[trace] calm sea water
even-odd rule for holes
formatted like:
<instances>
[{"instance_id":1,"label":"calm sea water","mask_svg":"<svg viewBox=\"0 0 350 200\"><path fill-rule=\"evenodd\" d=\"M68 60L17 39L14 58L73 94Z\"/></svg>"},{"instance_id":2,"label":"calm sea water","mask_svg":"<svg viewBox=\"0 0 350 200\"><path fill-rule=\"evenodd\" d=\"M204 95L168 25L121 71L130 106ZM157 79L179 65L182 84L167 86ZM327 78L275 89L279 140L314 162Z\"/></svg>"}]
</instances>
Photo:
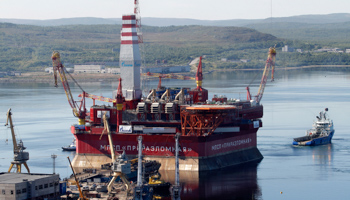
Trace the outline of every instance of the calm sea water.
<instances>
[{"instance_id":1,"label":"calm sea water","mask_svg":"<svg viewBox=\"0 0 350 200\"><path fill-rule=\"evenodd\" d=\"M262 102L264 109L263 126L258 132L258 147L265 158L257 166L244 166L200 174L186 173L180 174L182 188L182 199L269 199L347 199L350 194L347 184L350 178L350 126L348 112L350 108L350 72L332 71L319 71L298 70L288 71L280 70L275 73L275 81L267 83ZM58 155L55 161L55 172L60 174L61 178L67 177L72 173L68 163L67 156L73 159L74 153L60 151L62 146L70 145L73 138L69 130L71 124L77 123L69 106L62 87L54 89L53 84L17 83L19 84L0 84L0 123L6 124L6 111L12 107L13 118L17 137L22 139L30 155L28 165L32 173L53 173L53 163L52 154ZM208 89L210 98L215 94L222 94L230 98L246 98L245 87L250 84L252 94L256 94L260 80L261 72L227 72L208 74L204 76L203 86ZM311 127L316 115L326 107L329 108L329 116L333 119L336 131L331 144L314 147L295 147L291 145L294 137L304 136L306 130ZM13 158L13 149L10 129L0 125L0 171L7 171ZM113 83L97 83L79 84L89 93L111 97L112 93L117 87L117 81ZM175 80L162 80L163 85L170 87L195 87L195 83L191 81ZM162 173L162 178L172 181L174 177L173 172ZM72 83L71 88L75 98L80 93L79 89ZM150 87L156 87L158 80L148 82ZM252 82L257 73L258 77ZM93 103L89 101L88 106Z\"/></svg>"}]
</instances>

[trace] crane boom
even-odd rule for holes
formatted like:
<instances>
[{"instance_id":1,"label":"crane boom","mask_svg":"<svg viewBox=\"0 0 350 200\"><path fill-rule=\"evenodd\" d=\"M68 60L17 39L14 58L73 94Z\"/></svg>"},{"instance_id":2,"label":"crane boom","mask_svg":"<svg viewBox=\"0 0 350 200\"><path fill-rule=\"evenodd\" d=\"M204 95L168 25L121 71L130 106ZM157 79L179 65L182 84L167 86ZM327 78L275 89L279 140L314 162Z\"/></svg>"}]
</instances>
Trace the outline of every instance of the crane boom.
<instances>
[{"instance_id":1,"label":"crane boom","mask_svg":"<svg viewBox=\"0 0 350 200\"><path fill-rule=\"evenodd\" d=\"M84 92L83 94L79 94L79 97L83 97L93 99L94 102L96 100L110 103L116 103L117 101L118 100L106 97L95 95Z\"/></svg>"},{"instance_id":2,"label":"crane boom","mask_svg":"<svg viewBox=\"0 0 350 200\"><path fill-rule=\"evenodd\" d=\"M261 81L259 88L258 93L255 97L255 101L258 103L260 103L261 100L263 95L266 84L270 69L272 68L274 72L275 64L276 51L275 47L271 48L269 48L269 52L268 57L266 61L265 67Z\"/></svg>"},{"instance_id":3,"label":"crane boom","mask_svg":"<svg viewBox=\"0 0 350 200\"><path fill-rule=\"evenodd\" d=\"M89 199L85 198L82 191L78 180L77 179L76 175L73 168L69 157L67 157L71 168L76 182L77 188L78 186L79 194L79 200L87 200Z\"/></svg>"},{"instance_id":4,"label":"crane boom","mask_svg":"<svg viewBox=\"0 0 350 200\"><path fill-rule=\"evenodd\" d=\"M111 158L113 165L113 173L112 175L113 177L108 184L107 187L109 194L112 190L112 186L119 175L120 178L124 183L128 192L131 192L130 187L131 189L129 182L125 176L125 174L127 174L131 172L131 165L126 156L124 152L117 157L115 151L113 143L112 134L110 130L110 127L106 113L104 113L102 119L105 127L104 131L107 131L108 135L109 144L111 153Z\"/></svg>"},{"instance_id":5,"label":"crane boom","mask_svg":"<svg viewBox=\"0 0 350 200\"><path fill-rule=\"evenodd\" d=\"M11 133L13 142L13 148L14 152L19 150L16 139L14 131L14 128L11 115L12 115L11 110L11 108L10 108L7 113L7 118L5 126L9 125L8 124L8 122L10 122L10 126L9 128L11 129Z\"/></svg>"},{"instance_id":6,"label":"crane boom","mask_svg":"<svg viewBox=\"0 0 350 200\"><path fill-rule=\"evenodd\" d=\"M60 54L58 51L54 51L51 58L52 58L54 72L55 84L56 88L57 86L57 72L59 73L61 81L67 97L69 105L70 105L73 111L74 116L79 118L79 123L80 125L85 124L85 117L86 113L85 102L85 95L82 96L84 97L79 101L81 105L78 105L77 101L74 101L73 95L72 95L69 84L66 77L65 70L65 69L60 59ZM83 91L83 95L86 92L84 91Z\"/></svg>"},{"instance_id":7,"label":"crane boom","mask_svg":"<svg viewBox=\"0 0 350 200\"><path fill-rule=\"evenodd\" d=\"M111 157L112 161L116 160L115 150L114 147L112 138L111 134L110 127L107 116L106 117L106 113L104 113L103 118L104 127L107 132L108 136L108 138L111 150Z\"/></svg>"}]
</instances>

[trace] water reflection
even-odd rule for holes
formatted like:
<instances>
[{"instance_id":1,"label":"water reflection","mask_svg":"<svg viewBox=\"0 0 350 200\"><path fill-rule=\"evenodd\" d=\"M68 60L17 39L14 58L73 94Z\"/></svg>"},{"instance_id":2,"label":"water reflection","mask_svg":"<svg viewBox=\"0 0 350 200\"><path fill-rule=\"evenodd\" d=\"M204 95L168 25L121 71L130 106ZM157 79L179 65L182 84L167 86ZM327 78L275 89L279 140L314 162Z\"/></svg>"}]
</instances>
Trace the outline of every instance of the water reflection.
<instances>
[{"instance_id":1,"label":"water reflection","mask_svg":"<svg viewBox=\"0 0 350 200\"><path fill-rule=\"evenodd\" d=\"M180 172L180 183L182 187L181 198L182 200L191 199L215 199L213 198L222 199L261 199L261 190L257 182L257 165L243 165L245 166L234 167L222 170L213 171L207 172ZM174 183L175 177L175 171L161 171L162 179L167 182Z\"/></svg>"},{"instance_id":2,"label":"water reflection","mask_svg":"<svg viewBox=\"0 0 350 200\"><path fill-rule=\"evenodd\" d=\"M330 166L333 160L333 152L332 148L333 144L326 144L328 145L323 145L312 148L312 159L314 163L315 164L325 166Z\"/></svg>"},{"instance_id":3,"label":"water reflection","mask_svg":"<svg viewBox=\"0 0 350 200\"><path fill-rule=\"evenodd\" d=\"M310 156L314 165L325 166L329 166L332 164L333 160L333 144L325 144L327 145L313 146L294 146L294 153L295 155L304 156Z\"/></svg>"},{"instance_id":4,"label":"water reflection","mask_svg":"<svg viewBox=\"0 0 350 200\"><path fill-rule=\"evenodd\" d=\"M317 172L319 178L321 177L325 178L332 175L331 169L333 168L334 162L334 148L333 144L325 144L327 145L313 146L294 147L294 154L305 158L310 161L309 162L308 170L312 170L316 172Z\"/></svg>"}]
</instances>

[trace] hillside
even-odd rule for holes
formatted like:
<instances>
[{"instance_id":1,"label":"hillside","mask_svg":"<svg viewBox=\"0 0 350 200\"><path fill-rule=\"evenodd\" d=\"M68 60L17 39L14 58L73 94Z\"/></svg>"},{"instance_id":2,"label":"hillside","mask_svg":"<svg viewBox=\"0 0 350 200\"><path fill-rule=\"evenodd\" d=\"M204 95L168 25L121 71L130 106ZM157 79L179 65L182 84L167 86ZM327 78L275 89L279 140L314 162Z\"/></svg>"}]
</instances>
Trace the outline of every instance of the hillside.
<instances>
[{"instance_id":1,"label":"hillside","mask_svg":"<svg viewBox=\"0 0 350 200\"><path fill-rule=\"evenodd\" d=\"M333 13L335 14L313 15L305 15L285 17L276 17L264 19L239 19L217 20L201 20L182 18L160 18L142 17L142 25L153 26L186 26L190 25L213 26L246 26L251 24L264 23L277 23L281 22L296 23L319 24L339 23L348 22L350 21L350 13ZM105 18L83 17L78 18L67 18L61 19L39 20L13 19L1 19L0 17L0 22L19 24L33 25L42 26L50 26L73 25L90 25L113 24L121 24L121 18Z\"/></svg>"},{"instance_id":2,"label":"hillside","mask_svg":"<svg viewBox=\"0 0 350 200\"><path fill-rule=\"evenodd\" d=\"M240 19L218 20L202 20L178 18L153 18L145 17L141 19L144 26L161 27L184 26L194 26L192 25L219 27L245 27L255 29L261 32L271 34L277 37L292 40L297 40L317 42L329 42L341 44L348 41L347 34L349 31L350 13L334 13L336 14L316 15L305 15L285 17L277 17L262 19ZM110 25L121 24L121 18L105 18L83 17L81 18L68 18L62 19L40 20L10 19L0 19L0 22L4 22L16 24L43 26L55 26L78 25Z\"/></svg>"},{"instance_id":3,"label":"hillside","mask_svg":"<svg viewBox=\"0 0 350 200\"><path fill-rule=\"evenodd\" d=\"M317 42L321 44L330 43L337 43L339 44L349 43L349 39L350 26L350 22L335 23L327 24L310 24L306 23L286 22L276 22L274 23L265 23L253 24L247 25L247 27L258 30L258 31L274 35L280 38L285 38L291 40L299 40L313 42ZM343 48L350 48L350 44L348 44ZM340 46L338 47L342 47L344 46Z\"/></svg>"},{"instance_id":4,"label":"hillside","mask_svg":"<svg viewBox=\"0 0 350 200\"><path fill-rule=\"evenodd\" d=\"M350 54L328 53L316 53L315 50L322 48L339 48L343 51L350 48L348 37L350 30L350 14L342 13L343 14L319 15L309 15L280 18L249 20L242 19L228 20L161 19L157 18L142 18L143 25L145 58L147 66L153 65L157 60L167 60L169 65L186 64L196 57L206 55L204 62L205 70L220 69L255 68L263 67L268 48L276 45L278 52L276 66L288 67L310 65L350 65ZM120 19L84 18L74 18L70 19L38 20L0 19L11 23L0 23L0 71L18 70L25 71L41 70L45 67L51 66L51 51L56 50L61 52L63 61L69 66L69 64L103 63L111 63L112 68L118 60L120 41ZM285 44L296 49L302 49L305 53L284 53L280 51ZM248 60L249 62L240 62L240 60ZM23 24L37 24L35 26ZM173 24L182 26L168 26ZM156 26L145 26L147 24Z\"/></svg>"},{"instance_id":5,"label":"hillside","mask_svg":"<svg viewBox=\"0 0 350 200\"><path fill-rule=\"evenodd\" d=\"M64 62L72 64L82 64L90 62L114 62L118 61L120 41L120 25L86 25L46 26L19 25L8 23L0 23L0 64L1 70L16 70L29 71L41 69L52 65L50 58L53 50L60 51ZM157 60L167 60L169 64L182 64L190 62L192 57L196 57L202 55L208 55L208 61L214 61L224 57L243 59L250 59L252 51L261 55L261 57L266 57L266 52L269 47L279 41L276 37L269 34L264 34L249 28L225 27L188 26L150 27L144 26L143 29L145 42L144 47L146 54L145 58L147 63L152 64Z\"/></svg>"},{"instance_id":6,"label":"hillside","mask_svg":"<svg viewBox=\"0 0 350 200\"><path fill-rule=\"evenodd\" d=\"M276 39L277 38L269 34L263 34L259 32L249 28L237 27L215 27L193 26L172 26L170 27L144 27L143 31L148 42L157 43L166 43L174 45L183 44L189 44L193 45L201 43L205 43L221 45L229 43L232 44L236 43L257 42L267 41Z\"/></svg>"}]
</instances>

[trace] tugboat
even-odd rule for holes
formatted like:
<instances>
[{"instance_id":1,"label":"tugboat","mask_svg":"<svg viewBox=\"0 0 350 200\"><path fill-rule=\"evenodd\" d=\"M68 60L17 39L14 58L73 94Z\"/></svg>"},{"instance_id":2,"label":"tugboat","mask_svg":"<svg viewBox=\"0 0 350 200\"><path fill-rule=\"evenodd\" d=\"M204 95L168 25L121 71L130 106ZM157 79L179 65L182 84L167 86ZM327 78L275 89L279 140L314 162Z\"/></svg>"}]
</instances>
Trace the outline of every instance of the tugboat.
<instances>
[{"instance_id":1,"label":"tugboat","mask_svg":"<svg viewBox=\"0 0 350 200\"><path fill-rule=\"evenodd\" d=\"M161 175L159 173L154 175L153 175L149 177L149 179L148 186L152 188L153 188L153 193L156 195L165 196L163 197L168 196L170 195L170 191L169 191L171 184L162 180L160 180Z\"/></svg>"},{"instance_id":2,"label":"tugboat","mask_svg":"<svg viewBox=\"0 0 350 200\"><path fill-rule=\"evenodd\" d=\"M70 145L63 147L62 148L63 151L76 151L76 140L74 139Z\"/></svg>"},{"instance_id":3,"label":"tugboat","mask_svg":"<svg viewBox=\"0 0 350 200\"><path fill-rule=\"evenodd\" d=\"M312 129L311 129L306 132L306 136L295 138L294 137L293 145L306 146L313 146L326 144L330 143L335 131L334 129L333 122L328 116L327 112L329 108L325 108L325 111L321 111L317 117L316 115L317 121L314 122L313 127Z\"/></svg>"}]
</instances>

